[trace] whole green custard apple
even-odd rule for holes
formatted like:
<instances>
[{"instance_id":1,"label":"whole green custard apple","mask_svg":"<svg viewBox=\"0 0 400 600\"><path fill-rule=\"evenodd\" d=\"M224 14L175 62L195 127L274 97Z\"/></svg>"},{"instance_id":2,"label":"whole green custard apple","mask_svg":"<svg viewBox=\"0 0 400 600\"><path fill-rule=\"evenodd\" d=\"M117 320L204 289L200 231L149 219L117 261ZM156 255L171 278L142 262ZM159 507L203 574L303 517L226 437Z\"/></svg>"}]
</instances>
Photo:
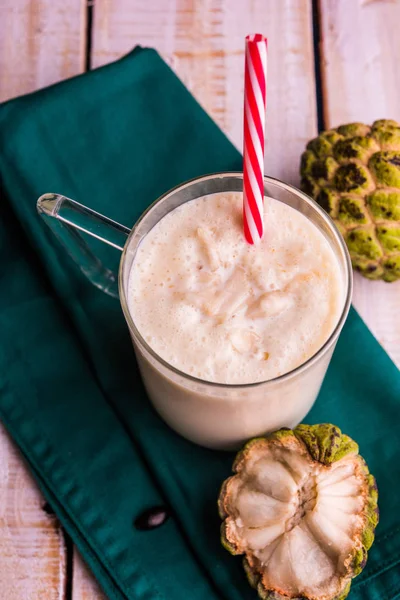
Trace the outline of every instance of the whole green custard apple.
<instances>
[{"instance_id":1,"label":"whole green custard apple","mask_svg":"<svg viewBox=\"0 0 400 600\"><path fill-rule=\"evenodd\" d=\"M377 491L375 479L369 472L365 462L358 452L358 444L332 424L310 425L300 425L293 430L282 429L263 438L256 438L249 442L237 456L233 466L234 475L224 482L219 496L219 509L222 520L222 545L233 554L244 554L244 567L251 585L256 588L260 597L265 600L343 600L348 595L353 578L359 574L366 564L367 553L373 542L375 529L378 522Z\"/></svg>"},{"instance_id":2,"label":"whole green custard apple","mask_svg":"<svg viewBox=\"0 0 400 600\"><path fill-rule=\"evenodd\" d=\"M301 159L301 186L304 191L315 199L333 218L344 237L348 247L354 269L369 279L382 279L390 283L400 279L400 124L392 120L377 120L370 126L359 123L353 123L323 132L316 138L310 141Z\"/></svg>"}]
</instances>

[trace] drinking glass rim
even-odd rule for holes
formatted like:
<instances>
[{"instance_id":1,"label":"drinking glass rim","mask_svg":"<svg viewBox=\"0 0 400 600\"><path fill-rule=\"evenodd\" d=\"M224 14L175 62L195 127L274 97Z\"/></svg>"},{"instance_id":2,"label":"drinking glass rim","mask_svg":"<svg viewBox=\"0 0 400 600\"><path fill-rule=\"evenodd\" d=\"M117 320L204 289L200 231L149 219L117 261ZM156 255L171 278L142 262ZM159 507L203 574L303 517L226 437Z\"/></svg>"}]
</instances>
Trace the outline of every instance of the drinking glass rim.
<instances>
[{"instance_id":1,"label":"drinking glass rim","mask_svg":"<svg viewBox=\"0 0 400 600\"><path fill-rule=\"evenodd\" d=\"M181 377L197 384L223 389L229 389L244 390L288 380L312 367L331 347L338 337L347 317L351 304L353 285L351 259L345 241L331 218L312 198L294 186L283 182L276 178L264 175L264 183L271 182L299 196L308 204L312 206L333 231L336 241L343 252L346 271L345 276L347 287L346 296L340 317L329 337L317 351L303 363L293 369L274 378L251 383L237 384L222 383L210 381L193 376L173 366L156 353L154 349L148 344L136 326L129 310L123 282L124 278L123 269L127 252L132 238L140 224L144 221L147 215L155 206L180 189L202 181L218 177L222 178L235 177L243 178L243 171L230 171L228 172L217 172L192 178L168 190L147 207L133 226L124 246L119 266L119 274L118 281L120 303L126 320L130 330L138 341L155 360L168 370Z\"/></svg>"}]
</instances>

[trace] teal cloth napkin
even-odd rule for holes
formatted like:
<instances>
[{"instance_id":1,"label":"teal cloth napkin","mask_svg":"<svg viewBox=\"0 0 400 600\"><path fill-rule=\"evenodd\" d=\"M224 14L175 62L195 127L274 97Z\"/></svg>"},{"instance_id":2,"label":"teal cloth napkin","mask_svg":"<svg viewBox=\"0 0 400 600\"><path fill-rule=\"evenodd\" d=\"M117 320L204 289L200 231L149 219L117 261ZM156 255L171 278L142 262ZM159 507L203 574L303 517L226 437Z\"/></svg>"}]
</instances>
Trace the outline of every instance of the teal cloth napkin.
<instances>
[{"instance_id":1,"label":"teal cloth napkin","mask_svg":"<svg viewBox=\"0 0 400 600\"><path fill-rule=\"evenodd\" d=\"M20 448L43 491L110 600L251 599L257 597L248 585L238 560L220 547L216 501L221 481L229 475L233 455L199 448L177 435L164 424L149 405L137 372L130 339L118 302L91 286L61 249L36 214L35 203L40 194L51 191L63 193L131 227L146 206L170 187L196 175L223 170L241 170L241 157L154 50L137 48L129 55L111 65L0 106L1 185L0 258L0 417ZM319 398L306 422L334 422L356 439L377 480L380 491L381 520L366 570L353 584L351 600L392 600L400 595L400 516L398 506L400 487L400 373L352 309L340 339ZM162 504L170 505L174 515L160 528L146 532L136 530L133 521L145 508ZM100 245L96 250L109 262L117 264L119 255Z\"/></svg>"}]
</instances>

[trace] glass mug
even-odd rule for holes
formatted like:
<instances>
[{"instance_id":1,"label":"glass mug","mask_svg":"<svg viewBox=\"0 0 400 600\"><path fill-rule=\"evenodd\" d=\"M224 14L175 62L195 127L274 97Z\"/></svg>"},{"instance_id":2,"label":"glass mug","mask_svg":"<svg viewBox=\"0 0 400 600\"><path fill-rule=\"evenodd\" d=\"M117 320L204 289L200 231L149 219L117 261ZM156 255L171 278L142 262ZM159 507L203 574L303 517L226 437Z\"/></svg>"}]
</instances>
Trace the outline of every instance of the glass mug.
<instances>
[{"instance_id":1,"label":"glass mug","mask_svg":"<svg viewBox=\"0 0 400 600\"><path fill-rule=\"evenodd\" d=\"M350 259L345 243L329 216L309 197L295 188L270 177L264 177L264 194L290 206L306 216L323 234L331 246L339 264L345 296L342 312L336 327L322 347L308 360L290 372L266 381L241 385L220 384L202 380L180 371L157 355L138 330L128 307L128 285L132 264L139 246L145 236L163 217L181 204L208 194L230 192L243 192L243 175L239 173L218 173L193 179L165 193L146 210L131 230L63 196L56 194L45 194L39 198L37 207L40 214L90 281L106 293L119 298L130 333L146 391L154 406L163 419L180 434L198 444L217 449L235 449L248 439L284 427L294 427L305 417L317 397L337 340L349 311L352 289L352 272ZM80 235L80 230L122 251L118 276L103 266Z\"/></svg>"}]
</instances>

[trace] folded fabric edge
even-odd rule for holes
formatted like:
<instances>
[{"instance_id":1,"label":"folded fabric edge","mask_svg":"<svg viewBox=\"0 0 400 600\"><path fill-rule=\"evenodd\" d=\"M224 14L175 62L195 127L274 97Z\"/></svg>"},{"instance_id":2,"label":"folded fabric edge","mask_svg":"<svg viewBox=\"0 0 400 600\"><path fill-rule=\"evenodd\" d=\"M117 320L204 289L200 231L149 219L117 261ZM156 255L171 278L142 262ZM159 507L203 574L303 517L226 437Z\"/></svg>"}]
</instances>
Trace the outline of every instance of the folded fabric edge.
<instances>
[{"instance_id":1,"label":"folded fabric edge","mask_svg":"<svg viewBox=\"0 0 400 600\"><path fill-rule=\"evenodd\" d=\"M37 95L42 95L48 91L51 91L54 87L61 88L66 85L70 85L74 80L78 80L84 76L108 69L117 63L130 58L134 55L143 52L155 54L159 56L158 52L153 48L136 45L127 53L117 59L88 71L83 71L63 80L57 81L28 93L24 93L13 97L3 102L0 102L0 109L16 101L31 101L31 99Z\"/></svg>"},{"instance_id":2,"label":"folded fabric edge","mask_svg":"<svg viewBox=\"0 0 400 600\"><path fill-rule=\"evenodd\" d=\"M118 585L110 575L109 571L104 570L102 563L65 510L37 470L36 466L25 451L25 445L16 431L8 422L4 417L4 413L0 412L0 420L6 430L18 446L19 450L33 477L45 499L49 502L62 526L82 555L85 555L85 561L107 596L108 600L126 600L127 596L123 593Z\"/></svg>"}]
</instances>

